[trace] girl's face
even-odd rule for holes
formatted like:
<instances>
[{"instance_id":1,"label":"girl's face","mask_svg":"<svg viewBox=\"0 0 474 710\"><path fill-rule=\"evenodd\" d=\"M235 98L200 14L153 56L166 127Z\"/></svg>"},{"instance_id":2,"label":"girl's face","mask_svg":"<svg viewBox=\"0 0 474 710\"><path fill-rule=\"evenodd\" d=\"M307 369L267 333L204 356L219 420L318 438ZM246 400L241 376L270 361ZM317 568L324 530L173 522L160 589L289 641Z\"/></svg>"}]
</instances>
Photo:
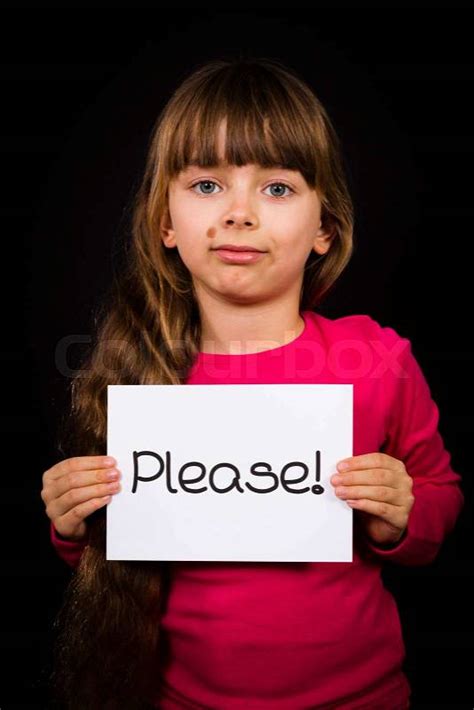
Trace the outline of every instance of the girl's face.
<instances>
[{"instance_id":1,"label":"girl's face","mask_svg":"<svg viewBox=\"0 0 474 710\"><path fill-rule=\"evenodd\" d=\"M275 168L263 168L258 165L228 166L222 164L211 169L193 165L184 170L171 182L169 190L169 214L162 224L163 243L169 248L176 247L182 260L192 275L197 297L215 298L241 304L262 302L270 298L286 296L294 297L297 304L303 279L303 268L312 249L321 255L329 249L330 237L321 230L321 204L317 192L311 189L299 171ZM216 249L225 244L253 247L264 252L256 261L232 263L223 260Z\"/></svg>"}]
</instances>

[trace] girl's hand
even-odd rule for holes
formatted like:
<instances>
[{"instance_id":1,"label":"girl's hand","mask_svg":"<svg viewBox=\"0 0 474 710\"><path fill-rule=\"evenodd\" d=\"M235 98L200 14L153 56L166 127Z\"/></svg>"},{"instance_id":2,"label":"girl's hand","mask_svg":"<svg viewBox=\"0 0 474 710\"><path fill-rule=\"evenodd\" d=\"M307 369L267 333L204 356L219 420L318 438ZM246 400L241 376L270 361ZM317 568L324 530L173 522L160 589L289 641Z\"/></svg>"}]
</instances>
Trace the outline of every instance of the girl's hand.
<instances>
[{"instance_id":1,"label":"girl's hand","mask_svg":"<svg viewBox=\"0 0 474 710\"><path fill-rule=\"evenodd\" d=\"M41 497L46 506L46 513L53 523L56 530L60 535L68 539L77 541L85 539L87 535L87 526L85 520L91 513L111 500L110 494L118 492L120 488L119 482L120 472L112 466L117 462L110 457L102 456L82 456L64 459L43 473L43 487L41 491Z\"/></svg>"},{"instance_id":2,"label":"girl's hand","mask_svg":"<svg viewBox=\"0 0 474 710\"><path fill-rule=\"evenodd\" d=\"M361 512L361 519L366 533L377 545L392 545L398 542L406 529L410 512L415 500L412 490L413 480L407 472L403 462L384 453L378 452L348 458L338 463L338 473L333 475L330 480L335 487L336 495ZM350 464L346 470L341 468L342 462Z\"/></svg>"}]
</instances>

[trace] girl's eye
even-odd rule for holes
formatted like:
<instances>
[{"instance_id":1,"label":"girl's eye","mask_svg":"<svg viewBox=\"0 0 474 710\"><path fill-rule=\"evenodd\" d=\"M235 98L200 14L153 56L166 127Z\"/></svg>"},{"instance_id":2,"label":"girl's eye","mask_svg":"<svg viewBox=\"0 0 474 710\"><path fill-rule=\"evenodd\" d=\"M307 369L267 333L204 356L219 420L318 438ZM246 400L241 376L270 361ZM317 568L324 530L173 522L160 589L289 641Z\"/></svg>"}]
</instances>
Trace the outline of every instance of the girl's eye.
<instances>
[{"instance_id":1,"label":"girl's eye","mask_svg":"<svg viewBox=\"0 0 474 710\"><path fill-rule=\"evenodd\" d=\"M284 183L280 182L273 182L275 183L271 183L268 187L278 186L280 187L287 188L292 193L295 191L288 185ZM286 197L288 195L272 195L275 197L279 199Z\"/></svg>"},{"instance_id":2,"label":"girl's eye","mask_svg":"<svg viewBox=\"0 0 474 710\"><path fill-rule=\"evenodd\" d=\"M201 180L191 185L190 189L194 191L194 187L196 187L199 185L204 185L208 186L211 185L215 185L217 184L213 181L209 180ZM212 192L205 191L204 193L200 193L200 195L212 194Z\"/></svg>"},{"instance_id":3,"label":"girl's eye","mask_svg":"<svg viewBox=\"0 0 474 710\"><path fill-rule=\"evenodd\" d=\"M199 185L203 185L207 186L204 191L199 193L201 196L213 194L212 191L208 191L207 187L217 184L211 180L200 180L193 184L190 189L194 191L194 188ZM274 182L269 185L266 189L276 186L286 188L292 193L294 192L293 188L285 183L281 182ZM275 195L271 195L278 199L282 199L288 195Z\"/></svg>"}]
</instances>

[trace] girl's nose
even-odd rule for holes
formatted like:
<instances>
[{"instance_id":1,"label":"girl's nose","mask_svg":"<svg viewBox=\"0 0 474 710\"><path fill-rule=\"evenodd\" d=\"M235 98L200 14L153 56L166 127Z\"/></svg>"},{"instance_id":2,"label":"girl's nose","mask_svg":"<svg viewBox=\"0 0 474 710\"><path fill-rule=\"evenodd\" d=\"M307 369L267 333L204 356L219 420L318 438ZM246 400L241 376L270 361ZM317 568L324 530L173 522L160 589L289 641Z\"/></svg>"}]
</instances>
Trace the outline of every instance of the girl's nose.
<instances>
[{"instance_id":1,"label":"girl's nose","mask_svg":"<svg viewBox=\"0 0 474 710\"><path fill-rule=\"evenodd\" d=\"M238 224L242 224L246 226L253 226L253 221L246 219L241 222L238 220L231 219L227 219L226 222L228 224L232 224L236 222Z\"/></svg>"}]
</instances>

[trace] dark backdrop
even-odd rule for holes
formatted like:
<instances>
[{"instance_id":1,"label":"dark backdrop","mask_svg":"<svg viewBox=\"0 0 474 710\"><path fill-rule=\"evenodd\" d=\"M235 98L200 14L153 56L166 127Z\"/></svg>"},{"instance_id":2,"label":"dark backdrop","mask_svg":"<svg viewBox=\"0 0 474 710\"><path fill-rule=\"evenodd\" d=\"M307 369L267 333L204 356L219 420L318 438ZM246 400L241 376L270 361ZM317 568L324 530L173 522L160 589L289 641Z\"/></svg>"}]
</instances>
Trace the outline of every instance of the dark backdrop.
<instances>
[{"instance_id":1,"label":"dark backdrop","mask_svg":"<svg viewBox=\"0 0 474 710\"><path fill-rule=\"evenodd\" d=\"M355 255L323 310L330 317L364 312L409 338L441 411L440 427L455 470L462 474L467 503L454 533L446 540L437 559L429 567L411 568L387 564L383 574L399 605L407 650L406 671L412 684L414 708L472 708L474 701L471 678L463 669L473 650L472 486L469 445L474 433L474 421L471 409L473 352L471 340L473 118L470 105L474 74L471 49L471 24L465 11L457 8L326 9L257 10L234 14L175 8L175 12L132 8L35 9L18 6L3 17L1 77L2 220L4 257L2 261L3 477L2 615L0 641L3 655L0 708L46 707L53 620L71 572L49 544L49 524L40 495L43 472L58 461L55 437L69 376L58 364L56 347L64 337L88 338L92 310L110 281L113 256L127 232L129 203L143 168L147 142L155 117L177 83L198 63L217 56L232 57L242 52L278 58L302 74L323 101L342 139L350 184L356 208Z\"/></svg>"}]
</instances>

